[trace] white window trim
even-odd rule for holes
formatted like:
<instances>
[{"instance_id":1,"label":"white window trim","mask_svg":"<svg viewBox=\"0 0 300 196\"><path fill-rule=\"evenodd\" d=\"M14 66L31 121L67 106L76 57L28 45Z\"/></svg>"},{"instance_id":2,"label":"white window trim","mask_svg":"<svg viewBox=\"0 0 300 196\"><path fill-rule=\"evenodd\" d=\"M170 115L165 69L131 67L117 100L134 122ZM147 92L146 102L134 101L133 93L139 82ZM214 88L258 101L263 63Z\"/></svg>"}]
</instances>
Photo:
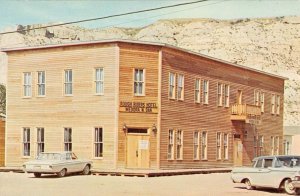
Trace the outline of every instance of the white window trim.
<instances>
[{"instance_id":1,"label":"white window trim","mask_svg":"<svg viewBox=\"0 0 300 196\"><path fill-rule=\"evenodd\" d=\"M217 83L217 105L218 107L222 107L223 105L223 86L225 86L221 83ZM220 93L219 90L219 85L220 87Z\"/></svg>"},{"instance_id":2,"label":"white window trim","mask_svg":"<svg viewBox=\"0 0 300 196\"><path fill-rule=\"evenodd\" d=\"M70 127L64 127L64 135L63 133L64 138L63 143L64 141L63 146L63 150L66 151L65 149L66 145L67 143L69 147L69 144L71 144L71 152L73 149L73 140L72 142L73 129ZM65 138L66 137L65 134L66 130L65 132L66 129L71 130L71 134L70 132L71 136L71 141L66 141Z\"/></svg>"},{"instance_id":3,"label":"white window trim","mask_svg":"<svg viewBox=\"0 0 300 196\"><path fill-rule=\"evenodd\" d=\"M204 79L202 83L203 83L203 103L204 105L208 105L209 103L209 80ZM205 82L206 80L207 87L207 91L205 91Z\"/></svg>"},{"instance_id":4,"label":"white window trim","mask_svg":"<svg viewBox=\"0 0 300 196\"><path fill-rule=\"evenodd\" d=\"M197 78L195 79L194 90L194 102L196 103L200 103L201 101L201 79ZM198 89L196 88L196 84L198 85ZM197 96L198 99L196 99L196 94Z\"/></svg>"},{"instance_id":5,"label":"white window trim","mask_svg":"<svg viewBox=\"0 0 300 196\"><path fill-rule=\"evenodd\" d=\"M177 100L182 101L184 101L184 75L182 74L177 74ZM178 78L182 77L182 82L181 86L182 85L181 87L179 85L179 83L180 79ZM181 88L181 92L180 97L179 99L179 87L180 89Z\"/></svg>"},{"instance_id":6,"label":"white window trim","mask_svg":"<svg viewBox=\"0 0 300 196\"><path fill-rule=\"evenodd\" d=\"M274 115L276 111L276 96L277 95L273 94L271 96L271 114L273 114Z\"/></svg>"},{"instance_id":7,"label":"white window trim","mask_svg":"<svg viewBox=\"0 0 300 196\"><path fill-rule=\"evenodd\" d=\"M23 98L31 98L32 96L32 89L33 91L32 86L32 78L33 80L32 75L32 73L30 72L23 72L23 90L22 95L23 93ZM25 81L26 76L29 76L30 81L27 82L29 82L28 85ZM25 95L25 88L26 90L28 86L29 88L29 95Z\"/></svg>"},{"instance_id":8,"label":"white window trim","mask_svg":"<svg viewBox=\"0 0 300 196\"><path fill-rule=\"evenodd\" d=\"M141 96L145 96L146 84L146 77L145 79L146 75L146 69L142 68L134 68L133 71L133 92L134 96L140 97ZM135 70L142 70L143 72L143 81L135 81ZM143 87L142 85L142 93L140 94L134 92L135 90L135 84L136 82L141 83L142 83Z\"/></svg>"},{"instance_id":9,"label":"white window trim","mask_svg":"<svg viewBox=\"0 0 300 196\"><path fill-rule=\"evenodd\" d=\"M45 131L44 127L37 127L36 130L37 135L35 136L37 136L36 139L37 139L36 144L36 153L37 157L39 153L39 145L43 145L44 149L44 151L40 151L43 152L45 151ZM41 138L39 138L39 130L43 130L44 140L42 141L41 142Z\"/></svg>"},{"instance_id":10,"label":"white window trim","mask_svg":"<svg viewBox=\"0 0 300 196\"><path fill-rule=\"evenodd\" d=\"M173 129L169 129L168 134L168 140L167 155L167 160L174 160L175 149L174 149L175 147L175 143L174 145L175 141L175 130ZM171 153L171 157L169 157L169 146L172 146ZM172 137L170 141L170 138L170 130L172 133ZM169 142L171 141L172 143Z\"/></svg>"},{"instance_id":11,"label":"white window trim","mask_svg":"<svg viewBox=\"0 0 300 196\"><path fill-rule=\"evenodd\" d=\"M104 94L104 87L105 77L104 68L102 67L98 67L94 68L94 94L97 95L103 96ZM100 70L102 70L102 81L101 79L97 80L97 72L98 68ZM100 86L102 83L102 86L103 92L101 92L97 93L97 83L100 83ZM101 71L100 72L101 74Z\"/></svg>"},{"instance_id":12,"label":"white window trim","mask_svg":"<svg viewBox=\"0 0 300 196\"><path fill-rule=\"evenodd\" d=\"M199 151L200 147L200 131L194 131L193 134L193 160L200 160L200 149ZM195 138L195 133L197 133L197 138ZM195 148L195 147L197 147L196 151ZM196 158L195 156L196 154Z\"/></svg>"},{"instance_id":13,"label":"white window trim","mask_svg":"<svg viewBox=\"0 0 300 196\"><path fill-rule=\"evenodd\" d=\"M280 111L281 97L280 95L277 95L275 96L276 102L275 106L276 105L275 107L276 111L275 110L276 115L280 115Z\"/></svg>"},{"instance_id":14,"label":"white window trim","mask_svg":"<svg viewBox=\"0 0 300 196\"><path fill-rule=\"evenodd\" d=\"M72 69L65 69L63 73L64 74L63 76L64 78L63 91L64 96L73 96L74 91L72 90L74 90L73 87L74 78L74 74ZM67 72L71 71L72 73L72 79L71 83L69 80L67 83L66 78L66 72L69 71ZM71 94L67 94L66 91L66 86L67 84L71 84L71 89L72 93Z\"/></svg>"},{"instance_id":15,"label":"white window trim","mask_svg":"<svg viewBox=\"0 0 300 196\"><path fill-rule=\"evenodd\" d=\"M221 132L217 132L216 135L216 145L217 149L216 147L217 155L217 160L221 160L222 158L222 134ZM219 134L219 139L218 137Z\"/></svg>"},{"instance_id":16,"label":"white window trim","mask_svg":"<svg viewBox=\"0 0 300 196\"><path fill-rule=\"evenodd\" d=\"M36 96L39 97L46 97L46 72L44 71L37 71L37 87ZM39 73L44 73L44 83L39 83ZM40 90L39 92L40 88L40 85L44 85L44 95L41 95L39 94Z\"/></svg>"},{"instance_id":17,"label":"white window trim","mask_svg":"<svg viewBox=\"0 0 300 196\"><path fill-rule=\"evenodd\" d=\"M176 96L176 74L172 72L169 72L169 76L168 87L168 95L169 99L170 99L174 100ZM170 92L171 88L170 89L171 85L171 74L173 77L173 83L172 90L173 88L172 92L172 96L170 96Z\"/></svg>"},{"instance_id":18,"label":"white window trim","mask_svg":"<svg viewBox=\"0 0 300 196\"><path fill-rule=\"evenodd\" d=\"M93 148L92 146L93 150L93 156L92 154L93 159L98 159L96 160L103 159L104 155L104 133L103 129L104 130L103 126L96 126L98 127L94 127L93 132L93 141L92 139L93 143ZM95 153L95 147L96 143L100 144L102 143L102 156L96 157L95 155L96 151ZM96 132L96 128L99 128L97 129L101 128L102 130L102 142L98 142L95 141L96 137L95 132Z\"/></svg>"},{"instance_id":19,"label":"white window trim","mask_svg":"<svg viewBox=\"0 0 300 196\"><path fill-rule=\"evenodd\" d=\"M201 134L201 160L208 160L207 156L208 152L208 148L207 144L208 144L207 138L208 140L208 132L206 131L202 131ZM203 134L206 133L205 136L205 144L203 141ZM205 145L205 151L203 148ZM204 150L204 155L203 153Z\"/></svg>"},{"instance_id":20,"label":"white window trim","mask_svg":"<svg viewBox=\"0 0 300 196\"><path fill-rule=\"evenodd\" d=\"M176 148L176 160L183 160L183 131L181 129L177 129L179 130L176 130L176 146L175 144ZM178 150L177 152L178 146L180 146L180 150L179 153L180 157L178 157ZM178 138L178 133L181 132L180 138Z\"/></svg>"},{"instance_id":21,"label":"white window trim","mask_svg":"<svg viewBox=\"0 0 300 196\"><path fill-rule=\"evenodd\" d=\"M228 160L229 158L229 145L228 147L229 141L229 133L224 133L223 136L223 142L224 154L224 158L223 156L224 160ZM224 144L226 143L226 145ZM226 139L226 142L225 141Z\"/></svg>"},{"instance_id":22,"label":"white window trim","mask_svg":"<svg viewBox=\"0 0 300 196\"><path fill-rule=\"evenodd\" d=\"M230 85L226 84L224 86L224 107L228 108L229 106L230 108ZM227 91L226 91L228 88L228 96L226 95Z\"/></svg>"},{"instance_id":23,"label":"white window trim","mask_svg":"<svg viewBox=\"0 0 300 196\"><path fill-rule=\"evenodd\" d=\"M31 146L32 148L31 141L31 131L30 127L23 127L22 130L22 148L21 152L22 154L22 158L30 158L31 156ZM28 128L29 132L29 141L24 141L25 138L24 137L25 128L27 130ZM29 155L23 155L25 154L25 150L24 146L25 148L25 143L28 143L29 145Z\"/></svg>"}]
</instances>

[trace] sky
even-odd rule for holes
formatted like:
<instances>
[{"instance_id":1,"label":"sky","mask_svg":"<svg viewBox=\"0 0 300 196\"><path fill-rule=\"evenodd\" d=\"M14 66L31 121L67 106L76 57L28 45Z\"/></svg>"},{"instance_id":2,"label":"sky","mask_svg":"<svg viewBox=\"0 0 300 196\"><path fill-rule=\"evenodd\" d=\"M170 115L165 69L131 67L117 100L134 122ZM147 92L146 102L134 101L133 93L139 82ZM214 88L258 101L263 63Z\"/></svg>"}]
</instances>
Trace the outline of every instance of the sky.
<instances>
[{"instance_id":1,"label":"sky","mask_svg":"<svg viewBox=\"0 0 300 196\"><path fill-rule=\"evenodd\" d=\"M9 0L0 0L1 5L0 10L0 31L4 31L9 28L19 24L23 25L36 24L44 24L62 22L67 22L100 17L153 8L163 6L195 1L197 0L88 0L70 0L66 1L52 0L45 1L34 0L36 1L22 0L17 1ZM173 18L203 18L226 19L255 18L283 16L300 15L300 0L210 0L200 3L173 8L121 17L76 24L88 28L102 28L114 26L125 27L140 27L148 25L160 19Z\"/></svg>"}]
</instances>

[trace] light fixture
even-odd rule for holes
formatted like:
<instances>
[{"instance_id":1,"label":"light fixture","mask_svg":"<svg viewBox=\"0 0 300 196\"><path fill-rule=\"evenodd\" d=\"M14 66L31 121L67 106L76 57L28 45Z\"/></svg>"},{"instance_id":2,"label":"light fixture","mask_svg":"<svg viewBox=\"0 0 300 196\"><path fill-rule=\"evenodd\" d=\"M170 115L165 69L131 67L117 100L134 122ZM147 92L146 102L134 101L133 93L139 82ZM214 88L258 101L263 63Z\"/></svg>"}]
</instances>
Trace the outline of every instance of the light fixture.
<instances>
[{"instance_id":1,"label":"light fixture","mask_svg":"<svg viewBox=\"0 0 300 196\"><path fill-rule=\"evenodd\" d=\"M155 134L157 132L157 128L155 124L153 124L152 126L152 130Z\"/></svg>"},{"instance_id":2,"label":"light fixture","mask_svg":"<svg viewBox=\"0 0 300 196\"><path fill-rule=\"evenodd\" d=\"M126 124L127 123L123 123L123 127L122 128L124 132L126 132L128 128Z\"/></svg>"}]
</instances>

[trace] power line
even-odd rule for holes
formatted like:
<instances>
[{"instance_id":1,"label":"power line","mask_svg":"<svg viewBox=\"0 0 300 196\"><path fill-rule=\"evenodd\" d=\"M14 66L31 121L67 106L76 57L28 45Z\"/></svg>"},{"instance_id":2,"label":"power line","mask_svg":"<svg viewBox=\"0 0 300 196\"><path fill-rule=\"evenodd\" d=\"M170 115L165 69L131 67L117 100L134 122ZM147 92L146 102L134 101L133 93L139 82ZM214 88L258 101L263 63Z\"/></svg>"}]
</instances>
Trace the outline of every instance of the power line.
<instances>
[{"instance_id":1,"label":"power line","mask_svg":"<svg viewBox=\"0 0 300 196\"><path fill-rule=\"evenodd\" d=\"M122 16L129 15L146 12L154 11L168 8L177 7L185 5L195 4L198 3L207 1L209 0L200 0L191 2L177 4L166 6L142 10L130 12L119 14L111 15L102 17L87 19L75 21L62 23L58 24L48 25L40 27L29 28L25 30L24 29L20 30L6 32L0 33L0 35L15 33L20 32L33 30L46 28L51 27L67 25L72 24L87 22L91 21L100 20L116 17L118 17Z\"/></svg>"}]
</instances>

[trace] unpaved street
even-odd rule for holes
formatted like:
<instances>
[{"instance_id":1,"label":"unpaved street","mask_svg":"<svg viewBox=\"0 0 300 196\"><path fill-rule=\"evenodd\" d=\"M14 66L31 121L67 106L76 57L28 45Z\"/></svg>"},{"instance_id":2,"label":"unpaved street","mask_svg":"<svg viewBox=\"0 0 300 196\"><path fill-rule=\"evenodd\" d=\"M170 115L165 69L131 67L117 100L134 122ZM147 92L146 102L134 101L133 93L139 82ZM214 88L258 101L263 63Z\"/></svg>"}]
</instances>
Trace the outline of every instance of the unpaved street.
<instances>
[{"instance_id":1,"label":"unpaved street","mask_svg":"<svg viewBox=\"0 0 300 196\"><path fill-rule=\"evenodd\" d=\"M186 175L163 177L153 177L149 178L141 177L102 176L92 176L75 175L59 178L53 175L45 175L40 178L34 178L33 175L21 173L3 172L0 175L0 196L24 196L28 195L33 196L82 195L82 196L93 195L135 195L149 195L153 196L162 195L189 195L226 195L230 196L251 195L286 195L275 190L263 189L249 191L245 189L243 184L235 184L231 182L230 175L229 173L210 174Z\"/></svg>"}]
</instances>

